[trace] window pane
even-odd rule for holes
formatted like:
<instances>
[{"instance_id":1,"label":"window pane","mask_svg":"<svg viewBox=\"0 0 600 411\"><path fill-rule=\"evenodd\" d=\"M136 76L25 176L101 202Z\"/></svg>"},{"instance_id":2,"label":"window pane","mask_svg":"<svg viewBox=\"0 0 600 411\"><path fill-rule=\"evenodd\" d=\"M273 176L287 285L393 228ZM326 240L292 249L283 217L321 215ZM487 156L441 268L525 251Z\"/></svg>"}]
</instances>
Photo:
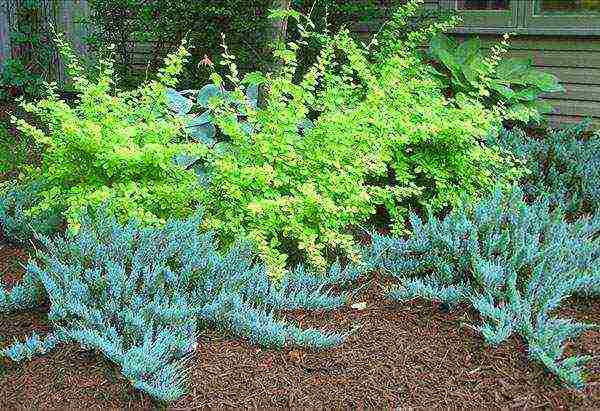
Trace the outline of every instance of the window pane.
<instances>
[{"instance_id":1,"label":"window pane","mask_svg":"<svg viewBox=\"0 0 600 411\"><path fill-rule=\"evenodd\" d=\"M538 0L538 12L563 12L570 13L593 12L600 12L600 0L571 0L567 1L563 0Z\"/></svg>"},{"instance_id":2,"label":"window pane","mask_svg":"<svg viewBox=\"0 0 600 411\"><path fill-rule=\"evenodd\" d=\"M509 10L509 0L458 0L458 9L465 10Z\"/></svg>"}]
</instances>

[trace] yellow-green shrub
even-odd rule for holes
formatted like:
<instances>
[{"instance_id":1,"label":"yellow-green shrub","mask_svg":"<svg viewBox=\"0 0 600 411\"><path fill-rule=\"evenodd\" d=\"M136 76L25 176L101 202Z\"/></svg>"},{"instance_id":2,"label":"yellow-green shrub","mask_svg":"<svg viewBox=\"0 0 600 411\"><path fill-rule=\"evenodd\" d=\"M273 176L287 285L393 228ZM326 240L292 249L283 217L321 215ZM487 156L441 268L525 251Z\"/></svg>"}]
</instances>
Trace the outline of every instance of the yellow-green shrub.
<instances>
[{"instance_id":1,"label":"yellow-green shrub","mask_svg":"<svg viewBox=\"0 0 600 411\"><path fill-rule=\"evenodd\" d=\"M38 204L29 212L40 213L49 209L60 209L71 228L77 227L86 209L104 207L123 220L134 217L148 224L159 224L169 217L184 217L194 209L198 201L197 178L194 173L175 164L174 159L183 153L203 154L207 148L184 140L180 121L168 112L165 95L166 87L176 84L175 77L181 69L187 53L183 47L168 59L158 81L150 82L133 91L123 92L114 88L112 64L107 61L100 61L98 78L88 78L67 46L59 38L58 43L64 55L71 63L69 67L78 96L74 104L70 105L58 98L54 91L50 97L23 106L39 119L44 129L35 127L22 120L15 120L20 130L27 136L42 145L41 166L30 169L29 176L44 183Z\"/></svg>"}]
</instances>

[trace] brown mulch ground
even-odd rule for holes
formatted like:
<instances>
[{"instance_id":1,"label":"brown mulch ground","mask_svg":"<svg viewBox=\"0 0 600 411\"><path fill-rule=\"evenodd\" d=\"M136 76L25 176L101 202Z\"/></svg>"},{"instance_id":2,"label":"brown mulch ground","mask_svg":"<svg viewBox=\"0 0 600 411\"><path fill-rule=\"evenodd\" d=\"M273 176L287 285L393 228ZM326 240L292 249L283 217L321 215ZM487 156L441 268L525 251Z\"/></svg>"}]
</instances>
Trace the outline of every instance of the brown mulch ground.
<instances>
[{"instance_id":1,"label":"brown mulch ground","mask_svg":"<svg viewBox=\"0 0 600 411\"><path fill-rule=\"evenodd\" d=\"M207 407L294 407L345 408L372 407L377 408L403 406L419 407L510 408L537 407L600 408L600 362L597 358L588 368L589 382L584 392L563 389L541 366L528 362L525 345L516 337L496 349L486 347L479 334L467 325L475 322L473 314L465 309L447 314L429 304L418 302L398 306L380 300L381 290L376 283L357 300L368 302L365 310L346 308L330 313L295 313L289 315L305 326L347 329L359 324L360 330L338 349L314 353L303 350L262 350L245 342L213 334L202 336L197 353L189 362L189 394L170 406L174 408ZM19 365L6 364L4 369L0 368L0 408L92 408L157 407L150 398L132 389L110 362L75 345L67 345L50 354ZM48 328L43 310L0 318L0 344L33 331L44 334ZM600 303L570 301L563 314L577 319L600 323ZM600 332L590 331L567 349L571 352L599 355ZM16 265L10 261L25 258L21 250L4 246L0 251L0 271L5 279L12 279Z\"/></svg>"}]
</instances>

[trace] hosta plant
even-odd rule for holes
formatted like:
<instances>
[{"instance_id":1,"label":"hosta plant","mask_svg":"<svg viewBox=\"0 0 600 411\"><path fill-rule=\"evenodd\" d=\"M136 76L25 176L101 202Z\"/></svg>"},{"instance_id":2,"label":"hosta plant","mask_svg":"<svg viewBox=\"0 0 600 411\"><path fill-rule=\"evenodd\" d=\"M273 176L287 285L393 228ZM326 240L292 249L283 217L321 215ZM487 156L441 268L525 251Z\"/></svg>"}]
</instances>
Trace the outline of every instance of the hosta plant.
<instances>
[{"instance_id":1,"label":"hosta plant","mask_svg":"<svg viewBox=\"0 0 600 411\"><path fill-rule=\"evenodd\" d=\"M506 117L525 121L541 119L540 114L547 113L552 110L552 105L540 99L541 94L564 91L557 78L553 75L534 68L531 59L513 58L507 58L503 56L508 45L507 38L492 48L492 52L487 57L481 50L481 41L477 38L472 38L460 43L442 34L438 34L430 42L429 55L437 64L443 73L439 76L454 93L464 93L474 98L478 98L492 106L500 103L507 109Z\"/></svg>"},{"instance_id":2,"label":"hosta plant","mask_svg":"<svg viewBox=\"0 0 600 411\"><path fill-rule=\"evenodd\" d=\"M276 284L269 280L266 269L248 243L238 242L224 253L218 252L213 234L199 232L200 214L186 220L171 220L162 228L145 228L134 220L122 226L113 218L100 214L84 220L80 230L62 237L41 239L44 245L35 262L31 262L24 279L10 290L0 289L0 313L34 308L46 300L50 303L49 319L53 332L42 338L34 334L23 342L18 341L0 350L0 354L14 361L21 361L47 352L60 343L69 341L76 342L86 349L97 351L116 363L125 377L137 388L160 400L173 400L182 395L184 389L185 361L194 351L203 349L198 344L198 337L208 328L218 329L231 335L243 337L260 346L279 348L292 345L316 349L323 349L342 342L346 334L299 327L280 318L279 311L294 309L332 309L345 304L352 291L351 286L361 273L357 268L334 265L326 275L315 276L300 266L281 282Z\"/></svg>"},{"instance_id":3,"label":"hosta plant","mask_svg":"<svg viewBox=\"0 0 600 411\"><path fill-rule=\"evenodd\" d=\"M529 205L524 202L521 190L515 189L509 195L497 190L495 195L477 204L466 203L452 211L447 217L440 219L433 216L425 223L415 216L411 218L413 232L409 239L404 239L375 235L370 253L372 262L398 283L389 290L388 297L400 302L418 298L441 302L451 307L459 303L470 305L480 316L480 324L474 327L480 331L488 344L497 346L516 333L527 343L530 358L543 365L567 385L580 388L584 385L583 365L591 359L587 356L565 356L565 343L594 326L559 317L555 313L565 299L573 295L595 297L600 297L600 217L584 218L567 224L559 207L552 212L546 199Z\"/></svg>"},{"instance_id":4,"label":"hosta plant","mask_svg":"<svg viewBox=\"0 0 600 411\"><path fill-rule=\"evenodd\" d=\"M211 102L214 98L219 102L231 105L239 117L243 127L249 127L248 123L243 122L246 104L255 109L256 109L258 104L258 85L254 84L247 88L243 99L239 100L229 91L225 90L222 84L209 84L198 90L184 90L180 92L171 88L167 89L167 95L169 107L177 114L183 117L185 124L185 129L194 140L212 147L217 143L217 130L213 118L214 114L211 108Z\"/></svg>"}]
</instances>

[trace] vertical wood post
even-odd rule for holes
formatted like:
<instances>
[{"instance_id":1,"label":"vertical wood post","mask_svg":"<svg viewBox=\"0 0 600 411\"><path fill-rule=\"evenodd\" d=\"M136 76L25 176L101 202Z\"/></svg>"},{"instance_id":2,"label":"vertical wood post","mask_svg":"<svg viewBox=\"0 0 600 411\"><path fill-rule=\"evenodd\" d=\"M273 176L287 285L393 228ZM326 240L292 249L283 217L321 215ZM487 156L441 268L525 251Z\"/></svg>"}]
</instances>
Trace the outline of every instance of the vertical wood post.
<instances>
[{"instance_id":1,"label":"vertical wood post","mask_svg":"<svg viewBox=\"0 0 600 411\"><path fill-rule=\"evenodd\" d=\"M82 62L85 62L89 56L89 51L84 39L87 33L84 25L80 20L89 16L89 5L87 0L43 0L44 5L47 12L45 24L48 31L50 30L50 24L52 24L57 32L64 34L65 38L71 45L75 53ZM65 65L58 54L55 57L55 64L52 70L51 77L61 85L69 81Z\"/></svg>"},{"instance_id":2,"label":"vertical wood post","mask_svg":"<svg viewBox=\"0 0 600 411\"><path fill-rule=\"evenodd\" d=\"M9 13L11 8L10 6L10 2L6 2L0 3L0 67L8 59L11 57L10 29L10 22Z\"/></svg>"}]
</instances>

